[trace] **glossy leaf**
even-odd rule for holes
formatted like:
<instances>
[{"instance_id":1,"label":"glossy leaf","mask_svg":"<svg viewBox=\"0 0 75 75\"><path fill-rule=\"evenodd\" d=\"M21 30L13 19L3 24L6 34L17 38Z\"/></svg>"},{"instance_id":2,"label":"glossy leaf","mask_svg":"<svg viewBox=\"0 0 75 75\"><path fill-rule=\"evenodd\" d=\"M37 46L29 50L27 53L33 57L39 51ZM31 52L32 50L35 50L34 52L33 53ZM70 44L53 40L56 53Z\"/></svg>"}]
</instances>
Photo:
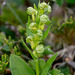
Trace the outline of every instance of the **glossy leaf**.
<instances>
[{"instance_id":1,"label":"glossy leaf","mask_svg":"<svg viewBox=\"0 0 75 75\"><path fill-rule=\"evenodd\" d=\"M49 70L49 69L57 56L58 53L55 54L50 58L49 59L46 63L46 64L43 71L41 75L47 75Z\"/></svg>"},{"instance_id":2,"label":"glossy leaf","mask_svg":"<svg viewBox=\"0 0 75 75\"><path fill-rule=\"evenodd\" d=\"M12 74L13 75L35 75L34 71L29 67L27 63L18 56L17 56L13 54L11 54L10 59L10 66Z\"/></svg>"}]
</instances>

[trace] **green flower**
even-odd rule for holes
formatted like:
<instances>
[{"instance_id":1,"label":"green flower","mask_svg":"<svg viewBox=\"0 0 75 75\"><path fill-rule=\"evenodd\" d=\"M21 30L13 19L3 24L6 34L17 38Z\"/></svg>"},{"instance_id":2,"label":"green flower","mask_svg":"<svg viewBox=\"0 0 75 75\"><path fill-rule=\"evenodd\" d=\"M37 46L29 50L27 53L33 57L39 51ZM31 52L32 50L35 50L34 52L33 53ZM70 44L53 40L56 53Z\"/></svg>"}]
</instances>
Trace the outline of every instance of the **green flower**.
<instances>
[{"instance_id":1,"label":"green flower","mask_svg":"<svg viewBox=\"0 0 75 75\"><path fill-rule=\"evenodd\" d=\"M26 39L26 42L29 43L33 41L33 37L32 36L28 36Z\"/></svg>"},{"instance_id":2,"label":"green flower","mask_svg":"<svg viewBox=\"0 0 75 75\"><path fill-rule=\"evenodd\" d=\"M47 5L44 1L43 3L39 4L39 8L41 9L45 9L43 8L47 7Z\"/></svg>"},{"instance_id":3,"label":"green flower","mask_svg":"<svg viewBox=\"0 0 75 75\"><path fill-rule=\"evenodd\" d=\"M40 16L40 23L45 24L49 21L49 17L48 16L43 14L44 15Z\"/></svg>"},{"instance_id":4,"label":"green flower","mask_svg":"<svg viewBox=\"0 0 75 75\"><path fill-rule=\"evenodd\" d=\"M42 54L44 51L44 45L38 45L35 50L37 51L35 52Z\"/></svg>"},{"instance_id":5,"label":"green flower","mask_svg":"<svg viewBox=\"0 0 75 75\"><path fill-rule=\"evenodd\" d=\"M33 52L33 54L35 57L39 57L43 56L44 48L45 47L41 44L42 45L38 45Z\"/></svg>"},{"instance_id":6,"label":"green flower","mask_svg":"<svg viewBox=\"0 0 75 75\"><path fill-rule=\"evenodd\" d=\"M51 11L51 6L48 5L48 9L47 12L50 13Z\"/></svg>"},{"instance_id":7,"label":"green flower","mask_svg":"<svg viewBox=\"0 0 75 75\"><path fill-rule=\"evenodd\" d=\"M52 12L51 11L51 5L50 7L48 3L47 5L44 1L43 3L39 4L40 13L42 13L42 14L47 12L48 13Z\"/></svg>"},{"instance_id":8,"label":"green flower","mask_svg":"<svg viewBox=\"0 0 75 75\"><path fill-rule=\"evenodd\" d=\"M34 8L30 7L27 8L27 12L29 15L36 14L37 14L37 12Z\"/></svg>"},{"instance_id":9,"label":"green flower","mask_svg":"<svg viewBox=\"0 0 75 75\"><path fill-rule=\"evenodd\" d=\"M33 30L31 31L36 31L37 30L36 25L36 23L34 22L29 25L29 29Z\"/></svg>"},{"instance_id":10,"label":"green flower","mask_svg":"<svg viewBox=\"0 0 75 75\"><path fill-rule=\"evenodd\" d=\"M34 49L35 47L35 45L34 40L32 36L28 36L26 39L26 42L31 44L31 48Z\"/></svg>"},{"instance_id":11,"label":"green flower","mask_svg":"<svg viewBox=\"0 0 75 75\"><path fill-rule=\"evenodd\" d=\"M43 32L39 29L38 31L37 29L37 34L36 34L39 39L41 39L43 36Z\"/></svg>"}]
</instances>

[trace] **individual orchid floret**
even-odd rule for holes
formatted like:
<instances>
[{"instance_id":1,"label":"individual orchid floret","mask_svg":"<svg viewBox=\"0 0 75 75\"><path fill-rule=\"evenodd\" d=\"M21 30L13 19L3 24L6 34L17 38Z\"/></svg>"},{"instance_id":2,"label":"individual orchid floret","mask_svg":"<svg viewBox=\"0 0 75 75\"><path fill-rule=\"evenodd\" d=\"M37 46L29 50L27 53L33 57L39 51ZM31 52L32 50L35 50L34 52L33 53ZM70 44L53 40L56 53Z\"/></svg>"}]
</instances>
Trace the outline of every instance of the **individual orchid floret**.
<instances>
[{"instance_id":1,"label":"individual orchid floret","mask_svg":"<svg viewBox=\"0 0 75 75\"><path fill-rule=\"evenodd\" d=\"M40 38L44 37L43 36L43 32L39 29L38 31L37 29L37 36Z\"/></svg>"},{"instance_id":2,"label":"individual orchid floret","mask_svg":"<svg viewBox=\"0 0 75 75\"><path fill-rule=\"evenodd\" d=\"M44 48L45 47L41 44L42 45L38 45L33 52L33 54L35 57L39 57L43 56Z\"/></svg>"},{"instance_id":3,"label":"individual orchid floret","mask_svg":"<svg viewBox=\"0 0 75 75\"><path fill-rule=\"evenodd\" d=\"M28 36L26 39L26 42L31 44L31 48L34 49L35 48L35 44L32 36Z\"/></svg>"},{"instance_id":4,"label":"individual orchid floret","mask_svg":"<svg viewBox=\"0 0 75 75\"><path fill-rule=\"evenodd\" d=\"M42 13L42 14L47 12L48 13L52 12L51 11L51 5L50 7L48 3L47 5L44 1L43 3L39 4L40 13Z\"/></svg>"},{"instance_id":5,"label":"individual orchid floret","mask_svg":"<svg viewBox=\"0 0 75 75\"><path fill-rule=\"evenodd\" d=\"M28 36L26 39L26 42L29 43L33 41L33 37L32 36Z\"/></svg>"},{"instance_id":6,"label":"individual orchid floret","mask_svg":"<svg viewBox=\"0 0 75 75\"><path fill-rule=\"evenodd\" d=\"M29 15L36 14L37 14L37 12L34 8L30 7L27 8L27 12Z\"/></svg>"},{"instance_id":7,"label":"individual orchid floret","mask_svg":"<svg viewBox=\"0 0 75 75\"><path fill-rule=\"evenodd\" d=\"M37 51L35 52L42 54L44 51L44 45L40 44L42 45L38 45L35 50Z\"/></svg>"},{"instance_id":8,"label":"individual orchid floret","mask_svg":"<svg viewBox=\"0 0 75 75\"><path fill-rule=\"evenodd\" d=\"M34 22L29 25L29 29L33 30L31 31L36 31L37 30L36 25L36 23Z\"/></svg>"},{"instance_id":9,"label":"individual orchid floret","mask_svg":"<svg viewBox=\"0 0 75 75\"><path fill-rule=\"evenodd\" d=\"M44 1L43 3L39 4L39 8L41 9L45 9L43 8L47 7L47 5Z\"/></svg>"},{"instance_id":10,"label":"individual orchid floret","mask_svg":"<svg viewBox=\"0 0 75 75\"><path fill-rule=\"evenodd\" d=\"M40 23L45 24L49 21L49 17L48 16L43 14L44 15L40 16Z\"/></svg>"},{"instance_id":11,"label":"individual orchid floret","mask_svg":"<svg viewBox=\"0 0 75 75\"><path fill-rule=\"evenodd\" d=\"M51 6L48 5L48 9L47 12L50 13L51 11Z\"/></svg>"}]
</instances>

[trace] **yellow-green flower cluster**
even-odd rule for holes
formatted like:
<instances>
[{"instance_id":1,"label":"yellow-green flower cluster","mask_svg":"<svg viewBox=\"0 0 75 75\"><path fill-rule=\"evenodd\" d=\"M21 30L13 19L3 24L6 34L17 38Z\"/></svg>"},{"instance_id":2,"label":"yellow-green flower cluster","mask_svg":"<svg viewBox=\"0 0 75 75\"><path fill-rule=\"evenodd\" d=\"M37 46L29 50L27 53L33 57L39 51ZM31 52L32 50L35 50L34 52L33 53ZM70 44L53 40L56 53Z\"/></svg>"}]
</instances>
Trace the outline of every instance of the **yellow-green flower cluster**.
<instances>
[{"instance_id":1,"label":"yellow-green flower cluster","mask_svg":"<svg viewBox=\"0 0 75 75\"><path fill-rule=\"evenodd\" d=\"M33 8L31 7L27 8L27 13L30 15L32 15L32 20L33 22L29 24L29 27L28 27L31 31L33 34L33 36L31 36L31 35L26 38L26 42L31 44L31 48L34 50L33 53L35 57L41 57L43 55L44 51L44 45L41 44L41 42L43 37L43 33L44 27L45 25L49 25L50 23L49 17L44 13L48 13L51 12L51 8L48 3L47 5L44 1L43 3L39 3L38 8L38 9Z\"/></svg>"},{"instance_id":2,"label":"yellow-green flower cluster","mask_svg":"<svg viewBox=\"0 0 75 75\"><path fill-rule=\"evenodd\" d=\"M7 55L5 54L3 55L2 56L2 60L0 62L0 73L3 73L4 72L6 67L8 64L7 59Z\"/></svg>"}]
</instances>

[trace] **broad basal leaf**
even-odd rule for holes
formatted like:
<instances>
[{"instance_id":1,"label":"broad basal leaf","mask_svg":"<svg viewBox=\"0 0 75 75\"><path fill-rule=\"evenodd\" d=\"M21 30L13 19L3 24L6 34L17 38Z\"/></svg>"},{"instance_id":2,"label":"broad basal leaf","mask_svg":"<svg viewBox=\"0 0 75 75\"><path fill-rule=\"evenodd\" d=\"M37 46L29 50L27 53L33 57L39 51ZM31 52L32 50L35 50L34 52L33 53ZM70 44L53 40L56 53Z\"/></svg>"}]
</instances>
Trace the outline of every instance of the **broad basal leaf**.
<instances>
[{"instance_id":1,"label":"broad basal leaf","mask_svg":"<svg viewBox=\"0 0 75 75\"><path fill-rule=\"evenodd\" d=\"M13 54L11 54L10 59L10 66L12 75L35 75L34 71L29 67L27 63L18 56L17 56Z\"/></svg>"},{"instance_id":2,"label":"broad basal leaf","mask_svg":"<svg viewBox=\"0 0 75 75\"><path fill-rule=\"evenodd\" d=\"M49 69L57 56L58 53L55 54L50 58L49 59L47 62L41 75L47 75L49 70Z\"/></svg>"}]
</instances>

